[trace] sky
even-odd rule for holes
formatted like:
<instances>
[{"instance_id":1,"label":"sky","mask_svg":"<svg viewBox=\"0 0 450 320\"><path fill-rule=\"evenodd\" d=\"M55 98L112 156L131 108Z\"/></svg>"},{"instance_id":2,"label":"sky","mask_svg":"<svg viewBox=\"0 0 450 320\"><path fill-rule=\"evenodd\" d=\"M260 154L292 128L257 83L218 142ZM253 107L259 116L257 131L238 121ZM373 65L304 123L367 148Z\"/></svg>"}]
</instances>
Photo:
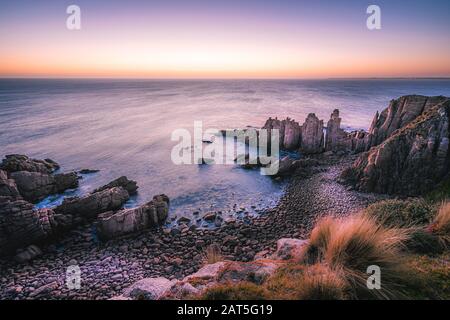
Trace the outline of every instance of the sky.
<instances>
[{"instance_id":1,"label":"sky","mask_svg":"<svg viewBox=\"0 0 450 320\"><path fill-rule=\"evenodd\" d=\"M9 1L0 0L0 77L107 77L130 78L334 78L383 77L450 77L450 1L350 0L314 0L308 1L268 0L210 0L114 1L71 0ZM81 30L68 30L66 26L66 8L73 3L81 8ZM367 6L377 4L381 10L381 30L369 30L366 26Z\"/></svg>"}]
</instances>

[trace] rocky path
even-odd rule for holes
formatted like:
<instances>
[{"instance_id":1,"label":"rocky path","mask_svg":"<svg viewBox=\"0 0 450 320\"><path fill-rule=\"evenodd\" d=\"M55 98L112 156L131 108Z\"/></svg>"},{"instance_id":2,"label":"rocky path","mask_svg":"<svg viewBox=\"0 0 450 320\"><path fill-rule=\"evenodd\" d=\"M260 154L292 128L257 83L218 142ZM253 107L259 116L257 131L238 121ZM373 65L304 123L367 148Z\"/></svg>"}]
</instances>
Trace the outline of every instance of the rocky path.
<instances>
[{"instance_id":1,"label":"rocky path","mask_svg":"<svg viewBox=\"0 0 450 320\"><path fill-rule=\"evenodd\" d=\"M203 263L205 248L211 244L217 244L221 249L222 255L229 259L245 261L252 260L256 253L264 250L273 251L277 239L285 237L306 237L317 218L329 214L340 216L350 214L381 198L372 194L362 194L348 189L336 181L341 170L353 159L347 157L342 159L335 159L325 165L315 168L315 172L307 177L300 175L294 176L278 206L265 212L262 216L251 221L238 222L232 221L215 230L186 229L179 231L165 229L149 230L136 235L103 243L98 242L91 226L85 226L71 232L56 245L50 245L43 248L44 254L29 263L21 264L0 260L0 299L107 299L118 294L130 284L145 277L162 276L169 278L180 278L197 270ZM69 290L65 283L67 266L78 265L81 270L81 288L77 290Z\"/></svg>"}]
</instances>

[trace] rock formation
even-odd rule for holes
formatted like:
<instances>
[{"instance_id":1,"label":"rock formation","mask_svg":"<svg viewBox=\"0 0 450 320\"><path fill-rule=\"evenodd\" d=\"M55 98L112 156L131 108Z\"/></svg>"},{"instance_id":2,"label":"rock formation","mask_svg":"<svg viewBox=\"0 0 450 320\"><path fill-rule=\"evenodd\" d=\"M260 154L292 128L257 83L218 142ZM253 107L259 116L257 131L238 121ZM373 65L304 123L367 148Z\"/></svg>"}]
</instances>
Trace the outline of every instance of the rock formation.
<instances>
[{"instance_id":1,"label":"rock formation","mask_svg":"<svg viewBox=\"0 0 450 320\"><path fill-rule=\"evenodd\" d=\"M66 190L78 187L78 177L76 173L72 173L52 175L38 172L19 171L11 173L11 178L14 179L20 193L24 199L33 203L37 202L52 194L62 193Z\"/></svg>"},{"instance_id":2,"label":"rock formation","mask_svg":"<svg viewBox=\"0 0 450 320\"><path fill-rule=\"evenodd\" d=\"M18 192L17 186L14 180L8 178L6 171L0 170L0 198L3 198L2 197L15 199L19 197L20 197L19 190Z\"/></svg>"},{"instance_id":3,"label":"rock formation","mask_svg":"<svg viewBox=\"0 0 450 320\"><path fill-rule=\"evenodd\" d=\"M50 159L40 160L32 159L24 155L13 154L15 155L6 155L4 160L0 165L0 169L1 169L10 173L13 172L20 171L37 172L49 174L59 169L59 165L54 161Z\"/></svg>"},{"instance_id":4,"label":"rock formation","mask_svg":"<svg viewBox=\"0 0 450 320\"><path fill-rule=\"evenodd\" d=\"M370 145L376 145L367 152L360 155L351 168L344 171L341 177L346 181L354 184L357 189L365 191L413 196L423 193L429 190L446 177L449 172L449 133L450 99L441 97L406 96L391 102L388 108L376 116L369 134Z\"/></svg>"},{"instance_id":5,"label":"rock formation","mask_svg":"<svg viewBox=\"0 0 450 320\"><path fill-rule=\"evenodd\" d=\"M121 187L126 190L129 194L129 195L133 195L137 193L138 186L136 181L130 180L126 177L122 176L112 181L106 185L99 188L94 191L94 193L115 187Z\"/></svg>"},{"instance_id":6,"label":"rock formation","mask_svg":"<svg viewBox=\"0 0 450 320\"><path fill-rule=\"evenodd\" d=\"M310 113L307 117L304 124L302 125L301 136L300 151L304 153L309 154L319 153L323 151L323 142L324 144L323 135L323 121L318 119L314 113Z\"/></svg>"},{"instance_id":7,"label":"rock formation","mask_svg":"<svg viewBox=\"0 0 450 320\"><path fill-rule=\"evenodd\" d=\"M139 207L130 209L126 209L115 212L109 212L99 215L97 222L97 229L99 236L103 239L109 239L113 238L134 232L140 231L147 228L160 225L164 223L168 215L169 207L169 198L165 195L153 196L153 200Z\"/></svg>"},{"instance_id":8,"label":"rock formation","mask_svg":"<svg viewBox=\"0 0 450 320\"><path fill-rule=\"evenodd\" d=\"M121 187L114 187L112 188L95 192L82 197L75 197L65 198L62 204L54 209L56 214L78 216L87 219L92 219L96 218L98 214L106 212L120 209L125 202L129 199L129 195L127 191Z\"/></svg>"}]
</instances>

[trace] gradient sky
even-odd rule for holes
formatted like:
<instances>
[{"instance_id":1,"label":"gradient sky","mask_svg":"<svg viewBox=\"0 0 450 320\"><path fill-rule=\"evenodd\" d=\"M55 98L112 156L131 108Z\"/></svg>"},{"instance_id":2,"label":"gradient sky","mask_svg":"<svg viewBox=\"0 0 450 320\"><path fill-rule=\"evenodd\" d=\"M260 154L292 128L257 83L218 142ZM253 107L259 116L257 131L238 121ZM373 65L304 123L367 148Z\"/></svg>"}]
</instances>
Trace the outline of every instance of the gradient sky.
<instances>
[{"instance_id":1,"label":"gradient sky","mask_svg":"<svg viewBox=\"0 0 450 320\"><path fill-rule=\"evenodd\" d=\"M312 78L335 77L450 77L450 1L400 1L396 0L378 1L335 0L331 1L243 0L216 1L212 0L114 1L73 0L69 1L0 1L0 77L135 77L158 78ZM75 3L81 7L82 30L77 31L66 30L66 7ZM380 5L382 14L382 30L371 31L366 28L366 8L371 4Z\"/></svg>"}]
</instances>

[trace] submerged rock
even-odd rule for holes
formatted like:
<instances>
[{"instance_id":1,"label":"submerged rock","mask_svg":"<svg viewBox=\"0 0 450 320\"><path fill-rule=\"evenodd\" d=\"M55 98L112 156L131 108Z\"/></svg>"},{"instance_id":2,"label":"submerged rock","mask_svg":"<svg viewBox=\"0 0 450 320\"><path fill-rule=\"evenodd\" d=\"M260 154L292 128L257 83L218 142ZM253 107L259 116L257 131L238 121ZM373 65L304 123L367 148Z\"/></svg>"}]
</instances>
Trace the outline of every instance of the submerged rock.
<instances>
[{"instance_id":1,"label":"submerged rock","mask_svg":"<svg viewBox=\"0 0 450 320\"><path fill-rule=\"evenodd\" d=\"M23 155L14 154L12 155L6 155L4 161L0 164L0 168L10 173L13 172L20 171L37 172L49 174L55 171L60 168L58 163L50 159L40 160L32 159L27 156Z\"/></svg>"},{"instance_id":2,"label":"submerged rock","mask_svg":"<svg viewBox=\"0 0 450 320\"><path fill-rule=\"evenodd\" d=\"M130 209L126 209L115 212L108 212L103 214L98 217L97 226L98 235L103 239L109 239L135 232L151 227L160 225L164 223L168 215L169 205L169 198L164 195L153 196L153 200L139 207Z\"/></svg>"}]
</instances>

